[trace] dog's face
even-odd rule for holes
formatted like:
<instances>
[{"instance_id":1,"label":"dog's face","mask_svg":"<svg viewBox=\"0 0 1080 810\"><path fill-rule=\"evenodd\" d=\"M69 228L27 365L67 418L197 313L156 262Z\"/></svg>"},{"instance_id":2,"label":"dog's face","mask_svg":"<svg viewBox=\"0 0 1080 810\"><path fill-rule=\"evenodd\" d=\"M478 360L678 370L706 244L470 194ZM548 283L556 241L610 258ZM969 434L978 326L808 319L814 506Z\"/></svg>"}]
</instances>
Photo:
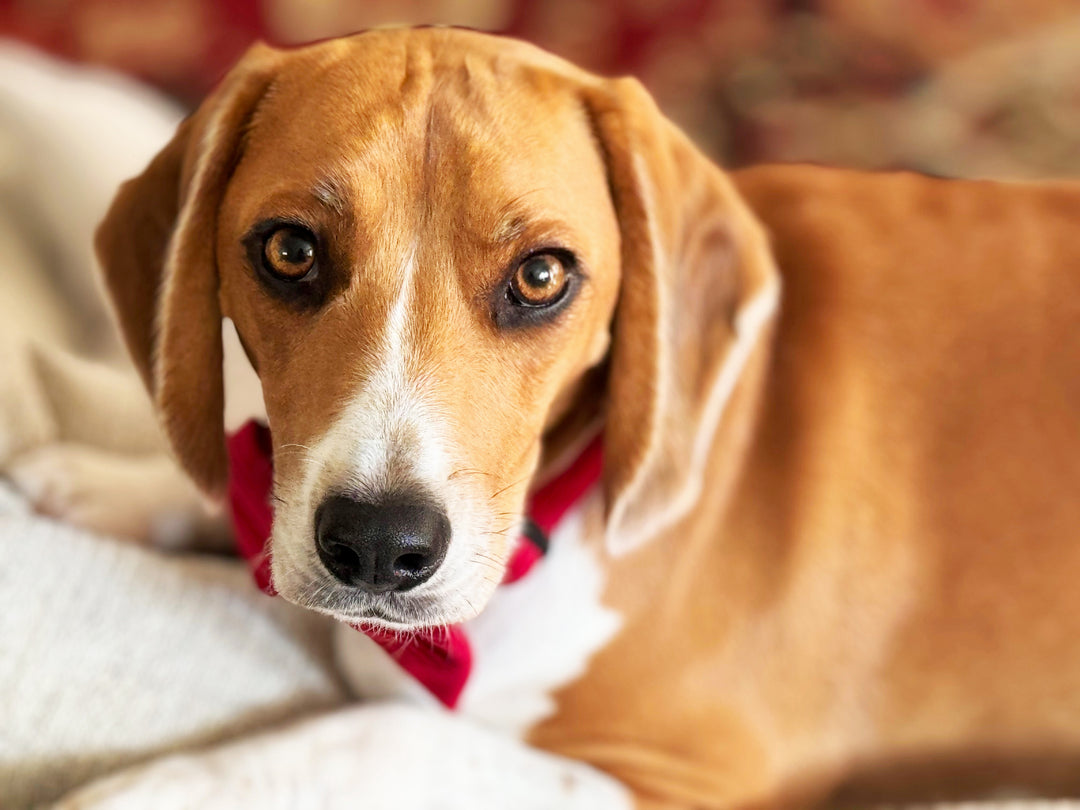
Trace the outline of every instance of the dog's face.
<instances>
[{"instance_id":1,"label":"dog's face","mask_svg":"<svg viewBox=\"0 0 1080 810\"><path fill-rule=\"evenodd\" d=\"M541 451L541 437L573 399L575 383L604 357L617 288L619 232L603 165L583 109L570 98L521 83L501 94L492 63L413 64L431 55L398 49L364 58L373 65L359 83L353 48L338 48L316 62L313 54L286 59L247 131L245 147L226 189L217 224L216 246L223 312L232 318L261 378L274 441L277 506L273 542L274 582L283 596L352 619L373 618L399 624L449 622L474 614L499 581L514 542L523 500ZM366 540L361 522L382 528Z\"/></svg>"},{"instance_id":2,"label":"dog's face","mask_svg":"<svg viewBox=\"0 0 1080 810\"><path fill-rule=\"evenodd\" d=\"M221 428L220 317L231 317L261 381L274 443L275 511L272 552L275 587L288 599L339 618L406 628L462 621L480 611L503 576L538 463L600 409L589 370L610 368L605 449L609 510L648 525L625 500L648 506L653 494L693 497L696 434L673 438L677 425L710 420L723 368L741 364L737 320L770 279L758 234L721 175L662 120L640 89L597 79L525 45L469 32L426 29L373 33L286 53L260 48L249 55L143 175L123 188L99 235L99 252L131 351L155 396L181 462L207 490L219 489L225 470ZM727 329L733 338L698 348L699 334ZM691 297L684 313L670 306L672 286ZM690 363L667 356L669 345Z\"/></svg>"}]
</instances>

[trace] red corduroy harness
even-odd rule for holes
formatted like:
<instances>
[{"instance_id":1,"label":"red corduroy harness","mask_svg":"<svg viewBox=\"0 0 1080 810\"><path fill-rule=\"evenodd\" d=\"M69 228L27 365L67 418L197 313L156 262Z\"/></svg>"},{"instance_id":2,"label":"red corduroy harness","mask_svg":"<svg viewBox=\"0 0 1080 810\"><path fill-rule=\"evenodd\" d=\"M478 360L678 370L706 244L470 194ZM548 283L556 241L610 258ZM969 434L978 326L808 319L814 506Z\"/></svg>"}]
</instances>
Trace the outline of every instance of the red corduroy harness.
<instances>
[{"instance_id":1,"label":"red corduroy harness","mask_svg":"<svg viewBox=\"0 0 1080 810\"><path fill-rule=\"evenodd\" d=\"M273 517L271 494L273 477L272 446L269 428L252 420L229 438L230 473L228 491L238 552L248 561L258 587L270 596L276 594L271 578L269 542ZM353 625L380 645L396 662L450 709L455 706L466 684L472 666L472 652L464 629L461 625L403 634L368 625ZM529 500L527 512L530 516L509 564L503 584L511 584L527 574L546 552L548 536L567 511L599 480L601 469L601 442L596 438L569 468L535 492Z\"/></svg>"}]
</instances>

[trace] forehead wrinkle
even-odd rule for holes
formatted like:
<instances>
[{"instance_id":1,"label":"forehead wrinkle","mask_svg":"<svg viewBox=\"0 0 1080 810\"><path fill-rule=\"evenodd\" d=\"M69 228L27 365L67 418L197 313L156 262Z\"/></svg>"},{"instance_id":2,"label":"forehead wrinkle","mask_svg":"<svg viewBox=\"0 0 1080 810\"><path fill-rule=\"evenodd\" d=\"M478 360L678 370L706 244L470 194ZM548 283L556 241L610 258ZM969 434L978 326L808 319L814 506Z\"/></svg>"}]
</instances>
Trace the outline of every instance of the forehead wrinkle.
<instances>
[{"instance_id":1,"label":"forehead wrinkle","mask_svg":"<svg viewBox=\"0 0 1080 810\"><path fill-rule=\"evenodd\" d=\"M401 78L399 88L401 104L427 107L426 102L430 95L436 64L430 43L411 38L404 38L402 42L404 53Z\"/></svg>"}]
</instances>

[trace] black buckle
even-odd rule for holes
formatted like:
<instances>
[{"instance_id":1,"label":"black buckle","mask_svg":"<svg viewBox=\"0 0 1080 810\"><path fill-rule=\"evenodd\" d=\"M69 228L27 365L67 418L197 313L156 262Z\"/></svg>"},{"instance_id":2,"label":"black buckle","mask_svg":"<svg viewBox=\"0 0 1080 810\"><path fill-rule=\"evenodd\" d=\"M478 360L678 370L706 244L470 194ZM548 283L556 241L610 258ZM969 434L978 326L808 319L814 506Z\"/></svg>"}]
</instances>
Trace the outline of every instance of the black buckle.
<instances>
[{"instance_id":1,"label":"black buckle","mask_svg":"<svg viewBox=\"0 0 1080 810\"><path fill-rule=\"evenodd\" d=\"M549 540L541 528L530 518L525 517L522 528L522 535L535 546L543 556L548 552L549 544Z\"/></svg>"}]
</instances>

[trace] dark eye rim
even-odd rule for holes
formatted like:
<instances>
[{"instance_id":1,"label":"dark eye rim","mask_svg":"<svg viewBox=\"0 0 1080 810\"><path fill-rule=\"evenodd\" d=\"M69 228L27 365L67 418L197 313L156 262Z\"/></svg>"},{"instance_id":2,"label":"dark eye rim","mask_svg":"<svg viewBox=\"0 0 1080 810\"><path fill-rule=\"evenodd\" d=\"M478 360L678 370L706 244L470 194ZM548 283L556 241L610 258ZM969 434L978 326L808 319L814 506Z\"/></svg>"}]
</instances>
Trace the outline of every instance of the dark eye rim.
<instances>
[{"instance_id":1,"label":"dark eye rim","mask_svg":"<svg viewBox=\"0 0 1080 810\"><path fill-rule=\"evenodd\" d=\"M574 251L558 246L548 245L529 249L519 254L509 264L498 286L494 297L493 318L498 328L511 329L551 322L566 309L575 297L586 276ZM538 304L521 301L513 291L513 280L521 266L532 259L544 255L550 255L557 259L563 267L567 280L560 294L550 301Z\"/></svg>"},{"instance_id":2,"label":"dark eye rim","mask_svg":"<svg viewBox=\"0 0 1080 810\"><path fill-rule=\"evenodd\" d=\"M320 240L314 229L301 221L288 219L273 219L260 222L253 227L244 238L243 242L249 263L261 280L279 294L289 295L319 279L322 249ZM276 232L284 229L293 230L301 233L312 242L314 249L314 258L311 268L302 276L296 277L279 274L269 264L266 258L266 248L269 241Z\"/></svg>"}]
</instances>

